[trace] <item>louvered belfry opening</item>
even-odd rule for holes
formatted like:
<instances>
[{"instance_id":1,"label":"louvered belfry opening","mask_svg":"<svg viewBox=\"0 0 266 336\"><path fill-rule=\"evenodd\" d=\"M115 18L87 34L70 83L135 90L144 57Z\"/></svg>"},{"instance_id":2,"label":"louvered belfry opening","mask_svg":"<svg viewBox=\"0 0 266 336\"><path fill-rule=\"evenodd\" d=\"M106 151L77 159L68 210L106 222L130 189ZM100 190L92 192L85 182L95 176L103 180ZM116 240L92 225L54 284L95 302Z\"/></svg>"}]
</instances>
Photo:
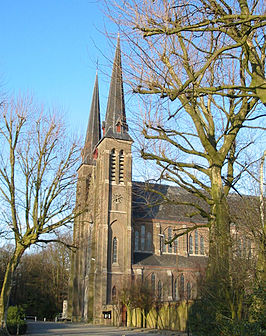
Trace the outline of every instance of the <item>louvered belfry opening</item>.
<instances>
[{"instance_id":1,"label":"louvered belfry opening","mask_svg":"<svg viewBox=\"0 0 266 336\"><path fill-rule=\"evenodd\" d=\"M123 183L124 181L124 153L122 149L119 154L119 183Z\"/></svg>"},{"instance_id":2,"label":"louvered belfry opening","mask_svg":"<svg viewBox=\"0 0 266 336\"><path fill-rule=\"evenodd\" d=\"M116 178L116 162L115 149L112 149L110 155L110 180L111 182L115 182Z\"/></svg>"}]
</instances>

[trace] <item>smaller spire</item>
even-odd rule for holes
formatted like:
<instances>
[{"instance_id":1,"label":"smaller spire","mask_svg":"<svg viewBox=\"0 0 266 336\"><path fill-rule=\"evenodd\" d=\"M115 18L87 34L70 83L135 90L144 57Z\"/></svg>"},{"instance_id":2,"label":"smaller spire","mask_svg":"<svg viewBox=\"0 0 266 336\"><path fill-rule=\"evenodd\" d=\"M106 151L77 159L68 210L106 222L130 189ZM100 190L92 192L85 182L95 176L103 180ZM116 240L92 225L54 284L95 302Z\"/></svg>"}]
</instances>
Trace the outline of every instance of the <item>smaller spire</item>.
<instances>
[{"instance_id":1,"label":"smaller spire","mask_svg":"<svg viewBox=\"0 0 266 336\"><path fill-rule=\"evenodd\" d=\"M94 87L92 100L89 119L86 135L85 142L85 146L84 146L82 155L83 159L83 163L90 164L94 164L94 153L95 147L99 141L101 137L100 122L100 109L99 98L98 75L98 70L96 73L96 77Z\"/></svg>"}]
</instances>

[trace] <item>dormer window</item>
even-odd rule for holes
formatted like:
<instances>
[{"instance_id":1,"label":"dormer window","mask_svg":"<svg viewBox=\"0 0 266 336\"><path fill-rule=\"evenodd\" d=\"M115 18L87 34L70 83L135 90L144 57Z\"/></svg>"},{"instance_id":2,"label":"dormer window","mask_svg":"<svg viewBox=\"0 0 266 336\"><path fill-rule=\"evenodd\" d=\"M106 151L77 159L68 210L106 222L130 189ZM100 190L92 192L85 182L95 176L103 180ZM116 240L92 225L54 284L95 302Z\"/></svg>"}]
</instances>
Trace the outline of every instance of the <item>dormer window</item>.
<instances>
[{"instance_id":1,"label":"dormer window","mask_svg":"<svg viewBox=\"0 0 266 336\"><path fill-rule=\"evenodd\" d=\"M95 161L98 157L98 148L96 148L93 153L93 159L95 159Z\"/></svg>"},{"instance_id":2,"label":"dormer window","mask_svg":"<svg viewBox=\"0 0 266 336\"><path fill-rule=\"evenodd\" d=\"M121 122L118 122L116 125L116 132L121 133Z\"/></svg>"},{"instance_id":3,"label":"dormer window","mask_svg":"<svg viewBox=\"0 0 266 336\"><path fill-rule=\"evenodd\" d=\"M105 136L105 120L104 122L103 120L102 125L103 136Z\"/></svg>"}]
</instances>

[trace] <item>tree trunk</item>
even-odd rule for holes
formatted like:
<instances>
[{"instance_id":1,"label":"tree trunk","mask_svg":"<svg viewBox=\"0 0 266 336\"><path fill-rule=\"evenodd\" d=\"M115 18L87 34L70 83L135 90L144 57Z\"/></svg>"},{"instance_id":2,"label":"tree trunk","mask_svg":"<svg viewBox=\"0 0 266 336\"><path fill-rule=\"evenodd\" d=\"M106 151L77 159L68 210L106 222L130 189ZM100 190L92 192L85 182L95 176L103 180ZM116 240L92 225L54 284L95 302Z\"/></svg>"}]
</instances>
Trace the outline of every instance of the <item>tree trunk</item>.
<instances>
[{"instance_id":1,"label":"tree trunk","mask_svg":"<svg viewBox=\"0 0 266 336\"><path fill-rule=\"evenodd\" d=\"M264 164L266 157L266 150L265 150L261 159L260 170L260 211L261 231L261 235L259 241L258 259L257 264L257 278L258 280L263 282L266 280L265 259L265 253L266 233L265 220L264 216L265 210L264 201L264 173L263 175Z\"/></svg>"},{"instance_id":2,"label":"tree trunk","mask_svg":"<svg viewBox=\"0 0 266 336\"><path fill-rule=\"evenodd\" d=\"M12 284L15 271L26 248L26 247L23 246L17 243L16 246L15 250L12 257L7 266L1 291L0 302L0 318L2 326L6 326L7 311L9 302L10 293L12 288Z\"/></svg>"},{"instance_id":3,"label":"tree trunk","mask_svg":"<svg viewBox=\"0 0 266 336\"><path fill-rule=\"evenodd\" d=\"M212 207L213 222L210 228L210 230L209 264L207 274L207 282L210 289L215 295L217 302L223 303L230 311L232 320L236 320L240 318L242 311L242 304L241 297L242 293L238 293L238 299L234 301L234 296L232 292L234 289L232 286L230 274L231 239L230 232L230 217L227 200L227 195L224 194L220 168L214 167L212 174L212 198L214 203Z\"/></svg>"},{"instance_id":4,"label":"tree trunk","mask_svg":"<svg viewBox=\"0 0 266 336\"><path fill-rule=\"evenodd\" d=\"M213 222L210 229L210 241L209 252L210 260L208 272L208 277L212 279L216 279L217 282L218 278L222 280L227 282L229 279L229 265L230 243L230 223L226 195L224 194L220 167L213 167L212 170L212 198L214 203L211 210L213 217Z\"/></svg>"}]
</instances>

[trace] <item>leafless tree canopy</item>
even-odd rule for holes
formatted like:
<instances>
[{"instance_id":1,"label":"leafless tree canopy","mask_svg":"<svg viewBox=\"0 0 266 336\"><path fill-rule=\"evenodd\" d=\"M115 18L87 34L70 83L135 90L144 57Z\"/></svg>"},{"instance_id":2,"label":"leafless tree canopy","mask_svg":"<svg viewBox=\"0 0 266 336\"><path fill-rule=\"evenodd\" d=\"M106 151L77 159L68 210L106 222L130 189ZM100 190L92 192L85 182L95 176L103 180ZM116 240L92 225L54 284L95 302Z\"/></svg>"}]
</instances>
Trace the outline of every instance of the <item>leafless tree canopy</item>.
<instances>
[{"instance_id":1,"label":"leafless tree canopy","mask_svg":"<svg viewBox=\"0 0 266 336\"><path fill-rule=\"evenodd\" d=\"M47 110L42 106L35 104L31 97L8 98L2 105L0 120L0 141L1 145L0 162L0 189L2 222L8 234L8 238L12 239L14 244L13 256L7 266L0 299L0 318L3 319L4 310L7 305L14 272L23 254L31 245L43 242L58 241L56 230L65 224L72 223L74 218L78 213L74 211L76 171L79 155L79 147L76 142L67 135L65 127L54 110Z\"/></svg>"},{"instance_id":2,"label":"leafless tree canopy","mask_svg":"<svg viewBox=\"0 0 266 336\"><path fill-rule=\"evenodd\" d=\"M235 190L235 185L239 180L242 173L248 171L254 157L247 161L247 157L242 157L243 152L253 145L258 133L253 132L255 128L264 130L262 121L265 114L259 102L265 103L265 29L266 19L263 1L175 1L147 1L113 2L113 6L108 6L110 16L119 25L119 30L124 38L127 79L135 92L144 95L143 130L145 141L142 147L142 156L157 163L161 169L161 178L176 183L203 198L210 204L211 186L214 180L211 170L216 164L221 170L220 176L223 192L227 195L230 190ZM199 189L205 191L199 195Z\"/></svg>"},{"instance_id":3,"label":"leafless tree canopy","mask_svg":"<svg viewBox=\"0 0 266 336\"><path fill-rule=\"evenodd\" d=\"M142 97L144 105L142 132L144 136L141 153L143 158L155 163L160 169L160 179L179 185L208 205L207 210L198 203L194 203L195 211L191 216L200 214L207 219L210 230L210 268L212 274L227 273L228 267L230 239L230 214L227 197L230 191L239 193L237 184L244 173L248 173L252 162L260 159L262 151L259 146L253 147L255 140L263 137L266 99L265 64L265 27L266 23L265 4L263 0L241 0L229 1L225 0L167 1L118 1L114 0L110 6L106 1L107 13L117 24L123 40L126 78L134 91ZM252 157L245 156L252 147ZM174 202L175 200L168 199L164 201Z\"/></svg>"},{"instance_id":4,"label":"leafless tree canopy","mask_svg":"<svg viewBox=\"0 0 266 336\"><path fill-rule=\"evenodd\" d=\"M126 35L133 49L134 57L132 57L133 79L137 91L143 93L158 93L173 100L181 95L198 96L215 93L220 96L235 97L243 96L257 97L265 104L266 100L265 91L265 27L266 23L265 4L264 0L254 1L239 0L233 1L216 0L212 1L198 0L193 2L184 0L178 1L129 1L115 2L109 10L110 15L119 26L120 31Z\"/></svg>"}]
</instances>

